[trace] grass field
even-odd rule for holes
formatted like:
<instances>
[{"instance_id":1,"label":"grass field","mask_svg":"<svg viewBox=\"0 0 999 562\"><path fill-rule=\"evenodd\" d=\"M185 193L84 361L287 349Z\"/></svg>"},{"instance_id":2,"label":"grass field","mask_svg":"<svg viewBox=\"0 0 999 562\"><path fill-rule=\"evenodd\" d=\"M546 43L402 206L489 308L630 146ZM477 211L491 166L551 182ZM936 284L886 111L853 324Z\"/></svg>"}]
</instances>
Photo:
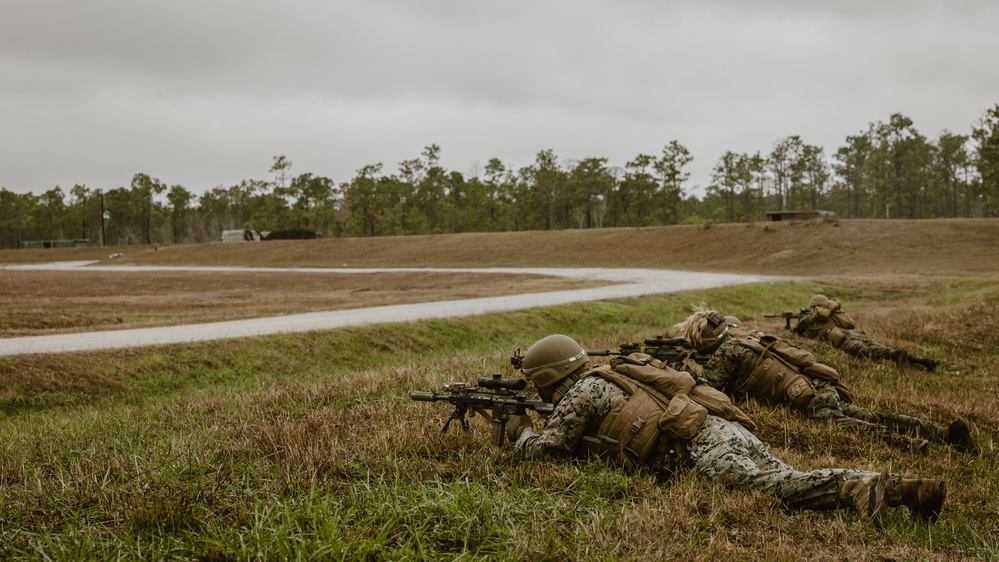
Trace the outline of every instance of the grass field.
<instances>
[{"instance_id":1,"label":"grass field","mask_svg":"<svg viewBox=\"0 0 999 562\"><path fill-rule=\"evenodd\" d=\"M999 465L996 460L999 412L999 221L845 221L345 240L123 249L118 263L275 266L629 266L797 275L785 281L471 317L197 344L69 354L0 357L0 558L7 559L348 560L411 559L749 559L932 560L999 559ZM661 485L645 474L625 474L596 461L518 463L508 451L489 446L486 422L473 418L471 432L439 433L446 407L410 401L407 393L495 372L511 375L509 354L552 332L571 334L587 347L607 347L661 333L701 301L771 332L783 325L762 314L803 306L815 291L837 297L872 338L930 355L942 363L934 373L854 360L829 347L810 346L822 360L839 368L862 404L946 422L959 415L972 423L979 450L973 455L935 444L927 456L911 456L824 425L810 424L788 411L747 405L772 453L801 469L842 466L948 480L948 501L939 522L926 526L895 509L879 531L847 512L790 512L766 496L730 492L689 474ZM148 278L168 307L162 315L201 319L231 314L229 303L249 315L271 313L248 293L221 302L213 313L192 280ZM0 263L107 258L108 249L0 251ZM51 325L73 293L65 280L49 279L52 292L31 288L37 316ZM387 283L382 297L397 302L432 299L440 281L400 279ZM296 281L275 279L261 289L273 301L308 302L323 289L293 290ZM518 290L519 280L468 279L468 291ZM52 329L76 329L102 314L77 301L78 325ZM26 310L13 287L3 298Z\"/></svg>"}]
</instances>

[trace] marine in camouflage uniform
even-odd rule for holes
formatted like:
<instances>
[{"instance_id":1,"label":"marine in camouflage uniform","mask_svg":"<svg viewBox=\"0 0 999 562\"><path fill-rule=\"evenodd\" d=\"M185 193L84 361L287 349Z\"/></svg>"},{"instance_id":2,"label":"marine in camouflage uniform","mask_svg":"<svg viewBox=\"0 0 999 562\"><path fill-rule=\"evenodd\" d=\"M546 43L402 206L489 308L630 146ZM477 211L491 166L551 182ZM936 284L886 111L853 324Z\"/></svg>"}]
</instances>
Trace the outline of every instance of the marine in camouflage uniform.
<instances>
[{"instance_id":1,"label":"marine in camouflage uniform","mask_svg":"<svg viewBox=\"0 0 999 562\"><path fill-rule=\"evenodd\" d=\"M949 443L962 450L973 449L973 444L967 424L959 418L946 425L907 415L880 413L854 404L841 393L834 381L811 377L802 372L815 394L809 399L796 403L784 399L783 404L799 410L809 418L817 420L831 420L841 427L866 432L897 448L924 453L928 440ZM698 351L712 355L698 374L710 385L736 398L745 393L764 402L769 401L755 393L747 382L764 359L756 350L741 343L751 336L739 331L739 337L733 337L727 329L715 334L706 319L713 311L700 309L685 321L674 327L675 335L686 337Z\"/></svg>"},{"instance_id":2,"label":"marine in camouflage uniform","mask_svg":"<svg viewBox=\"0 0 999 562\"><path fill-rule=\"evenodd\" d=\"M760 440L740 423L708 414L689 439L675 439L663 432L651 461L653 465L692 469L701 476L730 488L746 491L754 490L777 498L790 508L821 510L852 506L863 517L877 521L884 507L906 505L916 517L934 520L942 507L946 491L943 481L924 479L903 479L900 475L841 468L830 468L811 471L798 471L770 454ZM551 360L553 342L563 346L579 345L566 336L557 335L539 340L523 358L522 371L535 382L542 399L554 399L555 409L539 435L528 422L513 429L515 450L525 459L557 458L582 456L591 450L586 443L597 440L599 430L621 400L633 400L623 387L606 378L594 369L587 371L588 361L584 353L564 352L568 360ZM659 456L677 453L678 463ZM534 349L542 349L532 358ZM563 371L553 375L560 367Z\"/></svg>"},{"instance_id":3,"label":"marine in camouflage uniform","mask_svg":"<svg viewBox=\"0 0 999 562\"><path fill-rule=\"evenodd\" d=\"M776 497L790 507L804 509L832 509L841 506L840 487L844 481L877 476L877 472L835 468L804 472L795 470L769 453L757 437L737 422L731 422L709 414L690 442L670 442L667 450L682 452L678 468L692 468L697 474L731 488L747 491L753 490ZM533 459L581 456L586 454L582 447L583 439L608 415L613 399L627 396L622 388L597 376L586 376L573 385L557 405L541 435L528 428L515 443L515 449L526 459ZM901 505L901 475L890 475L884 500L890 505ZM670 465L674 462L670 459L662 459Z\"/></svg>"},{"instance_id":4,"label":"marine in camouflage uniform","mask_svg":"<svg viewBox=\"0 0 999 562\"><path fill-rule=\"evenodd\" d=\"M842 309L839 302L820 294L812 297L809 302L809 312L800 319L792 331L797 334L813 339L827 342L852 356L863 359L890 360L900 365L916 365L933 372L937 365L936 361L929 358L918 356L902 348L892 348L872 340L866 333L856 328L853 319Z\"/></svg>"}]
</instances>

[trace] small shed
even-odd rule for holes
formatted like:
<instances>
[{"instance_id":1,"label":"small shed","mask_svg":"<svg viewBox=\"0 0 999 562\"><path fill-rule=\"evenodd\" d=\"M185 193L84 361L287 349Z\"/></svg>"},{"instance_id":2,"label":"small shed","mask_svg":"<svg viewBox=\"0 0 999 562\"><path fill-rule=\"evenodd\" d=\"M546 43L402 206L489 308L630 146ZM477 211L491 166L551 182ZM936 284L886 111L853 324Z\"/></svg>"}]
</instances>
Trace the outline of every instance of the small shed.
<instances>
[{"instance_id":1,"label":"small shed","mask_svg":"<svg viewBox=\"0 0 999 562\"><path fill-rule=\"evenodd\" d=\"M290 230L267 231L251 230L224 230L222 233L222 242L229 242L260 241L277 240L292 240L313 239L317 238L317 233L311 230L295 229Z\"/></svg>"},{"instance_id":2,"label":"small shed","mask_svg":"<svg viewBox=\"0 0 999 562\"><path fill-rule=\"evenodd\" d=\"M268 231L244 230L224 230L221 237L223 242L233 242L256 241L264 240L270 232Z\"/></svg>"}]
</instances>

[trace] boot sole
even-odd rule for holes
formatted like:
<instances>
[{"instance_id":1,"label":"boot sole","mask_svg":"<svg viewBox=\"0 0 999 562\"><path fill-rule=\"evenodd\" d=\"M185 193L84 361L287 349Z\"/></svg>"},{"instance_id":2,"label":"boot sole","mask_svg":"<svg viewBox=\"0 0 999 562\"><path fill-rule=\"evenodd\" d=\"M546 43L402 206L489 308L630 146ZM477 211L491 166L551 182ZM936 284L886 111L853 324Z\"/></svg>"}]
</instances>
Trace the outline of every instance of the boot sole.
<instances>
[{"instance_id":1,"label":"boot sole","mask_svg":"<svg viewBox=\"0 0 999 562\"><path fill-rule=\"evenodd\" d=\"M943 480L936 483L936 493L931 496L935 501L931 504L920 505L919 508L909 508L913 517L930 522L935 522L939 516L946 498L946 484Z\"/></svg>"},{"instance_id":2,"label":"boot sole","mask_svg":"<svg viewBox=\"0 0 999 562\"><path fill-rule=\"evenodd\" d=\"M886 491L890 481L890 476L884 472L876 476L870 487L870 491L867 502L867 517L875 526L880 528L881 522L881 518L884 512Z\"/></svg>"}]
</instances>

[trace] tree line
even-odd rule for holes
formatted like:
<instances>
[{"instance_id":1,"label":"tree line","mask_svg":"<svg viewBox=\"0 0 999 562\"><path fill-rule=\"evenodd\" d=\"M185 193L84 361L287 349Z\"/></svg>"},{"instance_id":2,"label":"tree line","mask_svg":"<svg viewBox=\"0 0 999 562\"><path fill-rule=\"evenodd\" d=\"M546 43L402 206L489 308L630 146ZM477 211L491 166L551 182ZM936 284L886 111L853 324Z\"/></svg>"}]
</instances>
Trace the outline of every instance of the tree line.
<instances>
[{"instance_id":1,"label":"tree line","mask_svg":"<svg viewBox=\"0 0 999 562\"><path fill-rule=\"evenodd\" d=\"M466 174L441 167L439 146L430 145L416 158L399 163L396 172L387 174L381 163L363 166L349 181L340 182L310 173L291 174L292 162L285 156L274 156L268 180L242 180L237 186L220 186L197 195L180 185L170 186L144 173L135 174L129 186L101 190L77 184L66 192L58 186L39 195L14 193L0 188L0 248L18 248L26 241L83 240L102 245L161 244L219 241L222 230L245 229L265 231L307 229L324 236L379 236L415 234L668 225L706 222L747 222L764 220L767 211L827 210L848 218L999 217L999 104L986 111L967 136L944 131L933 140L921 134L908 117L894 113L887 122L873 122L830 154L795 135L778 140L768 153L724 153L714 166L711 181L701 199L689 192L687 167L694 158L681 143L673 139L656 154L640 154L621 166L611 165L606 158L561 159L550 149L540 150L532 164L518 168L493 158L479 170Z\"/></svg>"}]
</instances>

